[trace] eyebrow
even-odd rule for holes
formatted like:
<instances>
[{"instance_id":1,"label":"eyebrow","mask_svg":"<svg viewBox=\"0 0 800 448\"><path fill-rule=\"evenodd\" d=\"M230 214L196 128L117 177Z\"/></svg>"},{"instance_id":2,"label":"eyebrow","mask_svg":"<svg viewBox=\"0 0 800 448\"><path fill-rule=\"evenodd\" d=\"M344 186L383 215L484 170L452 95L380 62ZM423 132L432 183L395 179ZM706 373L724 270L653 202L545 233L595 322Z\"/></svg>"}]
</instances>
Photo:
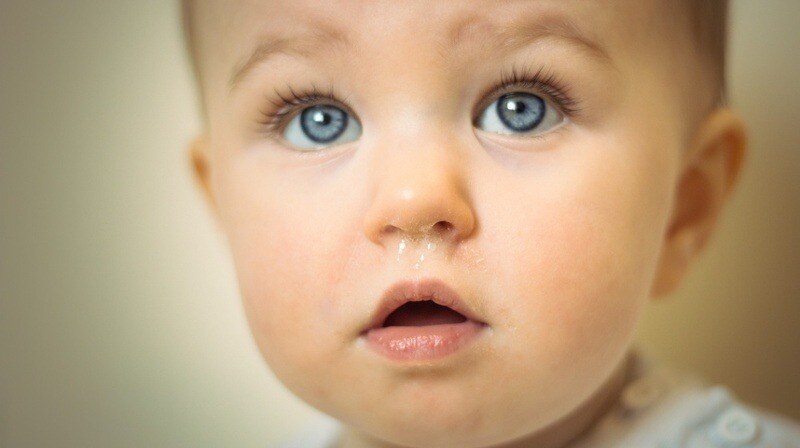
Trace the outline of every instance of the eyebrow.
<instances>
[{"instance_id":1,"label":"eyebrow","mask_svg":"<svg viewBox=\"0 0 800 448\"><path fill-rule=\"evenodd\" d=\"M599 43L580 28L570 19L562 15L551 13L540 13L530 17L524 17L516 23L499 25L494 24L474 16L470 16L454 24L450 29L443 51L443 55L450 53L466 43L478 42L485 45L488 40L495 47L509 52L546 38L554 38L565 41L579 48L600 62L613 65L613 61L608 52Z\"/></svg>"},{"instance_id":2,"label":"eyebrow","mask_svg":"<svg viewBox=\"0 0 800 448\"><path fill-rule=\"evenodd\" d=\"M236 66L229 80L229 91L233 91L243 80L254 67L278 54L292 54L307 57L314 53L337 46L348 47L350 43L345 34L335 29L323 27L291 37L272 35L263 38L243 61Z\"/></svg>"},{"instance_id":3,"label":"eyebrow","mask_svg":"<svg viewBox=\"0 0 800 448\"><path fill-rule=\"evenodd\" d=\"M568 42L585 51L588 55L613 66L611 58L604 48L591 38L566 17L552 14L540 14L534 17L522 20L514 24L498 26L475 16L469 16L454 23L450 28L443 45L440 46L440 52L444 58L466 43L477 42L484 44L489 41L497 48L501 48L506 51L511 51L545 38L554 37ZM244 60L236 66L229 80L229 91L232 92L254 68L277 54L291 54L308 57L314 53L334 47L347 48L350 44L346 34L340 30L328 27L315 27L314 30L290 37L271 35L262 39Z\"/></svg>"}]
</instances>

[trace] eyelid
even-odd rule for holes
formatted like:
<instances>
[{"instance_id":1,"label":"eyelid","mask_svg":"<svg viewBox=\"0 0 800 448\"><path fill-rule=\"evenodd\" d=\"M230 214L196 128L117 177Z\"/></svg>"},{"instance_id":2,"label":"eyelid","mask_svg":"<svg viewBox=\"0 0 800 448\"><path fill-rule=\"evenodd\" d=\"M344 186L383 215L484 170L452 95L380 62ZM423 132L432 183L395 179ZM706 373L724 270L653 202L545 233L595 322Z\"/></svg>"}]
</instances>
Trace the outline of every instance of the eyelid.
<instances>
[{"instance_id":1,"label":"eyelid","mask_svg":"<svg viewBox=\"0 0 800 448\"><path fill-rule=\"evenodd\" d=\"M541 96L549 104L557 109L567 119L580 115L581 108L568 92L568 86L553 73L542 67L537 70L526 68L519 70L513 65L510 71L502 72L500 81L482 91L480 98L472 112L472 122L474 126L483 110L502 95L523 89ZM315 84L309 89L296 91L287 83L288 94L283 94L275 87L274 94L280 101L268 97L266 101L274 106L274 110L260 110L263 119L259 121L268 134L280 133L290 121L305 108L321 104L329 104L340 108L360 123L358 116L348 104L347 99L341 100L331 87L321 91Z\"/></svg>"},{"instance_id":2,"label":"eyelid","mask_svg":"<svg viewBox=\"0 0 800 448\"><path fill-rule=\"evenodd\" d=\"M490 105L504 94L520 91L520 88L531 90L534 94L542 96L542 100L559 109L561 114L566 118L577 116L582 110L577 102L569 95L567 86L552 72L546 72L544 66L535 71L528 69L519 70L513 66L511 71L503 73L500 81L482 91L478 98L482 98L477 102L472 114L472 123L476 123L484 109Z\"/></svg>"},{"instance_id":3,"label":"eyelid","mask_svg":"<svg viewBox=\"0 0 800 448\"><path fill-rule=\"evenodd\" d=\"M267 102L273 105L274 110L259 110L263 118L258 123L265 126L268 132L282 132L287 124L306 108L321 104L334 106L340 108L352 118L360 122L359 118L345 100L340 100L332 87L325 90L320 90L314 84L310 89L295 91L288 83L286 87L289 91L288 95L283 94L275 87L274 94L279 100L267 97Z\"/></svg>"}]
</instances>

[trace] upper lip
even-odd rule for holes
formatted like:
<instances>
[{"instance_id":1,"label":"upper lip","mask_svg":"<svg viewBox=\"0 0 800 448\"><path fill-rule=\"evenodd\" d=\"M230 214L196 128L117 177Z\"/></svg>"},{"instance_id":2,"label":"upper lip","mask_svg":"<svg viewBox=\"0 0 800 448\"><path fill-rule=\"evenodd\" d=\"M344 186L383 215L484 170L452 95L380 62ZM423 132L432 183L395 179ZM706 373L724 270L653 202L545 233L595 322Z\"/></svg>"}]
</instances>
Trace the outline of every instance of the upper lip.
<instances>
[{"instance_id":1,"label":"upper lip","mask_svg":"<svg viewBox=\"0 0 800 448\"><path fill-rule=\"evenodd\" d=\"M383 294L368 326L365 331L381 327L389 315L403 305L410 302L430 300L437 304L448 307L469 319L477 322L483 323L472 309L467 305L456 291L441 280L435 279L426 279L417 281L407 280L398 282L389 287Z\"/></svg>"}]
</instances>

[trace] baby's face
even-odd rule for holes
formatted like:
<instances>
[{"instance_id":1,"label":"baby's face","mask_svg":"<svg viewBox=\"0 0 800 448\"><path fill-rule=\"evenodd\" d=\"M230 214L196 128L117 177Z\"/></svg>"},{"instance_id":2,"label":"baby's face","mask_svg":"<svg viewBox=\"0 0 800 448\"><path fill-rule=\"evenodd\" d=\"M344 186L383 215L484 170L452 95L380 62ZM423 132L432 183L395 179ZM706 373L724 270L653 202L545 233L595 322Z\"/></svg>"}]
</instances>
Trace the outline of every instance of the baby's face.
<instances>
[{"instance_id":1,"label":"baby's face","mask_svg":"<svg viewBox=\"0 0 800 448\"><path fill-rule=\"evenodd\" d=\"M367 434L400 444L474 446L503 442L543 428L573 410L598 389L624 357L662 265L659 260L690 120L682 70L673 70L682 38L656 1L510 1L506 2L354 1L251 1L201 4L206 53L203 74L209 117L208 148L210 183L218 216L230 243L249 324L263 356L279 378L302 399ZM408 306L382 320L393 308L381 308L383 295L400 281L410 287L408 298L446 300L441 289L425 289L430 282L446 285L460 297L460 314L438 305Z\"/></svg>"}]
</instances>

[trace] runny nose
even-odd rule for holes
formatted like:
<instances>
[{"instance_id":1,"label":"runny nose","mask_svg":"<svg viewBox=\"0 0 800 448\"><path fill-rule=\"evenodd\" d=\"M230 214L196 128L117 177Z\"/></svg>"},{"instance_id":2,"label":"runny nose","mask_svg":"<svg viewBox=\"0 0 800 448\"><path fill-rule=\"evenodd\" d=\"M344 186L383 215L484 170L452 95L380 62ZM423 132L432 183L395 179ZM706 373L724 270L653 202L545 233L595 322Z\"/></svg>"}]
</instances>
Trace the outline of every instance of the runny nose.
<instances>
[{"instance_id":1,"label":"runny nose","mask_svg":"<svg viewBox=\"0 0 800 448\"><path fill-rule=\"evenodd\" d=\"M397 154L388 154L371 175L375 189L365 217L364 227L367 237L372 241L387 248L401 241L435 240L440 245L451 245L468 237L474 231L475 217L465 186L463 169L452 148L428 147L417 147L401 156ZM382 148L387 152L405 148Z\"/></svg>"}]
</instances>

